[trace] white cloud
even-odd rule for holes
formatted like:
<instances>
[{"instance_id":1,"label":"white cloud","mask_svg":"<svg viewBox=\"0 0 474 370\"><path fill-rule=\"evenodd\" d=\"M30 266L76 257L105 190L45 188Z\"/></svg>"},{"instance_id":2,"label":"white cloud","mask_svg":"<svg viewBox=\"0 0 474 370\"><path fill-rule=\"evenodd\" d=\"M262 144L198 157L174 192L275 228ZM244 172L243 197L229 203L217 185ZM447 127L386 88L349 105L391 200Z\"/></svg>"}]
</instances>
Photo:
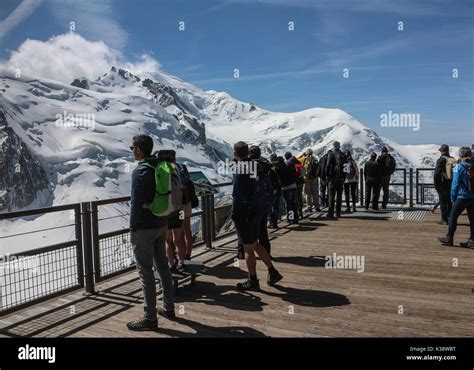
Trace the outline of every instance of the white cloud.
<instances>
[{"instance_id":1,"label":"white cloud","mask_svg":"<svg viewBox=\"0 0 474 370\"><path fill-rule=\"evenodd\" d=\"M24 20L29 17L40 4L42 0L23 0L20 5L17 6L12 13L9 14L9 16L0 22L0 40L4 37L13 29Z\"/></svg>"},{"instance_id":2,"label":"white cloud","mask_svg":"<svg viewBox=\"0 0 474 370\"><path fill-rule=\"evenodd\" d=\"M51 79L67 83L71 83L75 78L82 77L94 79L108 71L113 66L124 68L135 74L140 74L146 72L157 72L161 65L148 54L144 54L136 61L125 60L121 52L107 45L101 41L90 41L75 33L71 33L55 36L46 41L34 40L29 39L23 42L18 49L12 53L5 66L14 69L19 68L23 74Z\"/></svg>"},{"instance_id":3,"label":"white cloud","mask_svg":"<svg viewBox=\"0 0 474 370\"><path fill-rule=\"evenodd\" d=\"M128 34L113 17L115 12L113 5L112 0L103 0L99 1L95 0L49 0L50 9L53 15L59 23L64 25L64 30L70 30L70 22L74 22L76 31L83 35L90 40L98 40L106 42L110 46L117 49L121 49L126 45L128 38Z\"/></svg>"}]
</instances>

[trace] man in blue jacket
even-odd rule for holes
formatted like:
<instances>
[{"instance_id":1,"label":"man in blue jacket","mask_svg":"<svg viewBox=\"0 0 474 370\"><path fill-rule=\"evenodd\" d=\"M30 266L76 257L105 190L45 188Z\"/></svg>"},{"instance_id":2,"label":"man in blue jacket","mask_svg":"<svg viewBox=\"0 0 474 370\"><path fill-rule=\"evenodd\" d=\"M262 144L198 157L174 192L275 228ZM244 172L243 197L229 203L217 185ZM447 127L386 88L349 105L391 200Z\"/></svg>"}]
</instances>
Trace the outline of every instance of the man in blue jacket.
<instances>
[{"instance_id":1,"label":"man in blue jacket","mask_svg":"<svg viewBox=\"0 0 474 370\"><path fill-rule=\"evenodd\" d=\"M131 241L144 296L144 318L127 323L128 329L139 331L156 329L158 323L157 314L173 320L175 316L174 309L174 295L172 278L165 252L165 239L168 222L167 218L153 215L146 205L152 203L155 195L155 182L153 169L142 164L149 163L154 167L159 162L158 158L152 157L153 141L149 135L138 135L133 138L133 144L130 148L133 152L135 160L139 161L137 168L132 172L130 223ZM159 275L163 291L163 308L156 310L156 287L153 266L154 265Z\"/></svg>"},{"instance_id":2,"label":"man in blue jacket","mask_svg":"<svg viewBox=\"0 0 474 370\"><path fill-rule=\"evenodd\" d=\"M438 239L443 245L452 246L454 236L457 226L457 220L460 214L467 208L468 217L470 225L470 239L465 243L459 243L463 247L474 248L474 186L472 178L469 176L473 166L471 157L472 155L471 149L467 147L462 147L459 151L460 163L457 164L454 170L451 191L451 197L453 204L450 216L447 236L443 237L438 237Z\"/></svg>"}]
</instances>

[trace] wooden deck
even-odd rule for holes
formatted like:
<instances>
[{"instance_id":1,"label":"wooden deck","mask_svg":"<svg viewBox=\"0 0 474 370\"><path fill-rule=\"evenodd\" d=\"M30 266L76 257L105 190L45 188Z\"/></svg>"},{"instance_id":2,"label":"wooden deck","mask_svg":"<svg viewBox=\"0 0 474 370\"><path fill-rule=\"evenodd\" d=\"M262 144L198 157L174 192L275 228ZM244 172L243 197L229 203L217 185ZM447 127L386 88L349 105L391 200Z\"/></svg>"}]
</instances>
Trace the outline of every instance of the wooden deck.
<instances>
[{"instance_id":1,"label":"wooden deck","mask_svg":"<svg viewBox=\"0 0 474 370\"><path fill-rule=\"evenodd\" d=\"M235 266L235 237L216 243L222 247L215 251L196 250L198 260L206 261L207 270L203 276L198 276L196 287L184 287L177 299L176 311L179 318L174 322L160 318L158 332L129 332L125 323L142 315L142 295L136 272L127 274L98 286L99 294L87 297L80 291L33 306L0 319L0 336L7 337L221 337L229 336L278 337L380 337L439 336L443 337L474 336L474 250L439 246L436 237L445 233L447 227L436 225L435 220L440 216L428 213L425 221L342 219L333 222L324 219L306 220L300 228L289 227L273 232L273 253L276 266L285 277L276 287L268 287L265 282L266 271L262 263L258 263L262 292L243 293L236 291L235 284L246 277L243 260L240 267ZM365 268L361 273L354 270L328 269L324 267L324 256L334 254L364 256ZM469 226L466 216L462 216L455 242L467 240ZM453 267L453 259L457 259L458 267Z\"/></svg>"}]
</instances>

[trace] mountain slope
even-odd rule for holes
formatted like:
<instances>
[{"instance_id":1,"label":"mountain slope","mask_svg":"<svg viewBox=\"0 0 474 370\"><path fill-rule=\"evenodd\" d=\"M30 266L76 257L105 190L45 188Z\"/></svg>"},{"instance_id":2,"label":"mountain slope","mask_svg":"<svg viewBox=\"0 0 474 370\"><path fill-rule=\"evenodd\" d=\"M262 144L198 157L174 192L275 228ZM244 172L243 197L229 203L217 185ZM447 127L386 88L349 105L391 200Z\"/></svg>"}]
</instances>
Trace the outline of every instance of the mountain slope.
<instances>
[{"instance_id":1,"label":"mountain slope","mask_svg":"<svg viewBox=\"0 0 474 370\"><path fill-rule=\"evenodd\" d=\"M157 148L176 148L179 161L187 163L191 170L201 170L213 181L226 181L216 173L217 162L232 155L231 143L240 140L261 145L264 155L274 151L280 155L289 150L298 155L310 146L318 157L331 148L334 140L340 141L344 149L350 149L358 163L363 165L371 151L380 152L381 146L387 146L396 158L399 165L409 167L432 166L437 154L437 145L400 145L382 137L342 110L315 108L293 113L270 112L249 103L240 102L224 92L204 91L164 72L136 76L129 72L114 68L94 81L78 77L71 85L25 76L16 79L8 70L0 70L0 108L13 131L2 134L11 137L13 132L29 151L47 177L49 195L43 197L43 205L68 203L129 195L131 171L135 165L129 149L132 136L141 133L147 133L154 137ZM24 208L26 204L10 204L9 210ZM0 192L12 191L12 184L8 182ZM86 120L80 116L89 115ZM39 202L30 202L36 206Z\"/></svg>"}]
</instances>

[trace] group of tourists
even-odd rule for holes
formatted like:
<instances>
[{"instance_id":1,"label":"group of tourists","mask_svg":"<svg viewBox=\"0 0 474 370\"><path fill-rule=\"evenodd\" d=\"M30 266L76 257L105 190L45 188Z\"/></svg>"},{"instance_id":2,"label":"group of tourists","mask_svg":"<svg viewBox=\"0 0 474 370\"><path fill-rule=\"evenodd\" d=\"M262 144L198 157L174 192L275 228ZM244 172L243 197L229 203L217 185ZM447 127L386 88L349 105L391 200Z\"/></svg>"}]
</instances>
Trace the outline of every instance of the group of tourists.
<instances>
[{"instance_id":1,"label":"group of tourists","mask_svg":"<svg viewBox=\"0 0 474 370\"><path fill-rule=\"evenodd\" d=\"M237 284L236 289L244 291L260 291L260 286L256 266L258 256L268 270L266 282L271 287L284 278L273 264L268 229L277 229L281 218L280 206L283 199L287 225L298 225L306 212L321 212L321 208L328 207L326 218L335 219L341 217L342 207L342 193L345 193L346 213L357 212L359 169L349 150L342 151L340 143L335 141L331 149L318 160L310 148L298 157L287 151L282 157L273 152L268 159L263 158L260 147L240 141L234 144L234 162L236 170L233 174L232 204L230 216L235 225L238 241L238 259L245 259L248 275L247 279ZM190 260L193 244L190 222L191 210L200 205L186 165L177 163L175 150L163 150L153 154L153 139L147 135L134 136L131 149L138 164L132 175L130 223L131 242L144 297L144 318L127 323L129 330L152 330L157 328L157 315L173 320L175 316L174 303L173 273L182 273L186 271L185 260ZM468 147L461 148L458 161L449 155L449 147L444 145L440 147L441 156L436 164L435 185L438 192L442 217L438 223L449 226L447 236L438 238L442 244L452 245L459 215L467 208L471 231L471 238L461 246L474 247L474 199L472 153ZM381 190L383 194L381 208L386 209L389 199L389 184L397 163L386 147L382 147L380 156L373 152L364 166L365 196L365 210L372 202L372 209L377 211ZM156 299L155 270L159 276L163 292L163 308L156 309Z\"/></svg>"}]
</instances>

